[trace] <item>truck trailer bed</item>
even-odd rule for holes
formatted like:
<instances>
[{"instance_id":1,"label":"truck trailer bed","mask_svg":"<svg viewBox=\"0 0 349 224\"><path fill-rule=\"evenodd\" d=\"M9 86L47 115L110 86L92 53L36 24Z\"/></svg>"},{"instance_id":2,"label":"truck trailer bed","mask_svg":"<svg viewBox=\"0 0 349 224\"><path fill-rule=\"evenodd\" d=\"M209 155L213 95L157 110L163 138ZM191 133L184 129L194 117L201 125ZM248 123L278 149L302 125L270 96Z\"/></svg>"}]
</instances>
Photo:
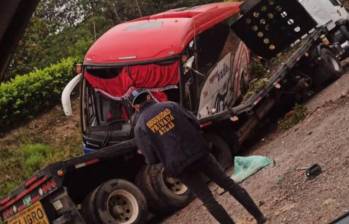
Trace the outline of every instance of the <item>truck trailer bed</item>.
<instances>
[{"instance_id":1,"label":"truck trailer bed","mask_svg":"<svg viewBox=\"0 0 349 224\"><path fill-rule=\"evenodd\" d=\"M247 98L238 105L230 108L222 112L217 113L206 117L202 119L200 119L200 123L214 122L226 120L230 119L235 116L239 116L243 114L248 113L254 110L257 105L266 97L270 94L271 91L279 87L280 81L284 79L289 70L293 68L306 53L314 46L314 42L318 41L320 37L324 32L324 28L318 28L305 37L304 39L299 41L294 47L288 50L289 53L284 53L288 57L282 56L280 57L288 58L279 64L275 64L269 69L271 73L266 84L263 89L257 92L252 96Z\"/></svg>"}]
</instances>

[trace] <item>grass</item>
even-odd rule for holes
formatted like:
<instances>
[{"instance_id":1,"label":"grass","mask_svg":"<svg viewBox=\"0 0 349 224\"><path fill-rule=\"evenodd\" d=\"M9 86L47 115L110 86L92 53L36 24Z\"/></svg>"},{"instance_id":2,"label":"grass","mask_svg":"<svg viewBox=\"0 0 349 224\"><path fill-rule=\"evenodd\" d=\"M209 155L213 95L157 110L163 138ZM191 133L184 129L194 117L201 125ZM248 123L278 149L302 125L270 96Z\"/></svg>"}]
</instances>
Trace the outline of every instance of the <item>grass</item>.
<instances>
[{"instance_id":1,"label":"grass","mask_svg":"<svg viewBox=\"0 0 349 224\"><path fill-rule=\"evenodd\" d=\"M305 119L308 114L307 108L303 105L296 104L292 110L285 115L283 119L281 119L278 123L278 127L283 130L287 130L291 128L300 122Z\"/></svg>"},{"instance_id":2,"label":"grass","mask_svg":"<svg viewBox=\"0 0 349 224\"><path fill-rule=\"evenodd\" d=\"M48 158L52 157L53 150L50 146L42 144L30 144L28 145L23 145L20 149L20 151L22 151L24 155L24 165L25 171L29 174L26 176L29 176L35 171L41 168L49 159Z\"/></svg>"},{"instance_id":3,"label":"grass","mask_svg":"<svg viewBox=\"0 0 349 224\"><path fill-rule=\"evenodd\" d=\"M50 157L53 153L53 149L49 145L39 144L24 144L17 149L3 150L2 148L2 152L0 168L2 175L5 178L1 178L0 187L0 196L6 194L13 189L25 179L29 177L37 170L41 168L45 165L50 161Z\"/></svg>"},{"instance_id":4,"label":"grass","mask_svg":"<svg viewBox=\"0 0 349 224\"><path fill-rule=\"evenodd\" d=\"M22 143L19 147L15 148L3 149L0 150L0 173L2 174L0 177L0 198L7 194L11 191L15 189L18 185L26 179L33 175L33 173L49 164L59 161L65 160L74 156L80 155L81 151L79 145L78 147L77 142L71 145L67 144L66 143L65 147L58 148L57 146L53 146L48 144L40 143ZM78 138L76 141L80 141Z\"/></svg>"},{"instance_id":5,"label":"grass","mask_svg":"<svg viewBox=\"0 0 349 224\"><path fill-rule=\"evenodd\" d=\"M26 179L32 176L34 172L52 163L64 160L81 155L81 134L78 115L79 101L73 101L73 107L76 112L75 116L68 118L65 117L60 107L55 107L51 110L46 112L28 123L23 124L23 126L12 131L0 137L0 198L11 191Z\"/></svg>"}]
</instances>

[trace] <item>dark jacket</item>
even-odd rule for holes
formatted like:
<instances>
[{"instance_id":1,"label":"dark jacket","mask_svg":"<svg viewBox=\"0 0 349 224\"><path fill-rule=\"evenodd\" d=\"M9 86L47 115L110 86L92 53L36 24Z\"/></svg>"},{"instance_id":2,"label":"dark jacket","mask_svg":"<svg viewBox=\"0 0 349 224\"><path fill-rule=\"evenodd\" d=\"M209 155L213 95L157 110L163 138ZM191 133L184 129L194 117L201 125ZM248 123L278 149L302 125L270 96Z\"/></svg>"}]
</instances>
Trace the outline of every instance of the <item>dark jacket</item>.
<instances>
[{"instance_id":1,"label":"dark jacket","mask_svg":"<svg viewBox=\"0 0 349 224\"><path fill-rule=\"evenodd\" d=\"M163 164L167 172L172 175L175 176L179 175L185 168L205 155L207 155L209 150L205 140L200 132L200 127L197 120L193 115L181 108L178 104L171 102L164 102L162 103L149 103L143 107L141 111L136 115L137 119L134 131L137 146L145 157L148 164L152 164L160 162Z\"/></svg>"}]
</instances>

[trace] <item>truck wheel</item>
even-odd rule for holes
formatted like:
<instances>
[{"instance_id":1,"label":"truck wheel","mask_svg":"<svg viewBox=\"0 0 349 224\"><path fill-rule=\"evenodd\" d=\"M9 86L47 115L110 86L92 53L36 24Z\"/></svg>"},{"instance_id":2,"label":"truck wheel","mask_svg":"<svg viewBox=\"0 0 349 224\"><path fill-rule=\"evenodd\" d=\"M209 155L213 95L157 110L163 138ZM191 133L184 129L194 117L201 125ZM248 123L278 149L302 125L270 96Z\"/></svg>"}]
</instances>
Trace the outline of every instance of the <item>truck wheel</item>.
<instances>
[{"instance_id":1,"label":"truck wheel","mask_svg":"<svg viewBox=\"0 0 349 224\"><path fill-rule=\"evenodd\" d=\"M177 179L170 176L166 174L162 165L160 164L148 166L141 170L137 178L136 182L145 193L146 198L149 202L150 209L156 213L165 213L170 212L184 207L192 200L192 196L188 188L181 182Z\"/></svg>"},{"instance_id":2,"label":"truck wheel","mask_svg":"<svg viewBox=\"0 0 349 224\"><path fill-rule=\"evenodd\" d=\"M160 198L160 196L158 192L156 192L153 186L152 180L149 175L151 166L144 166L138 173L135 180L136 185L141 189L144 194L146 199L147 199L148 204L151 211L156 213L159 209L160 208L167 208L167 203Z\"/></svg>"},{"instance_id":3,"label":"truck wheel","mask_svg":"<svg viewBox=\"0 0 349 224\"><path fill-rule=\"evenodd\" d=\"M83 204L82 212L87 222L92 224L134 224L145 223L147 218L148 212L147 203L143 194L135 185L125 180L115 179L102 184L93 192L88 196Z\"/></svg>"},{"instance_id":4,"label":"truck wheel","mask_svg":"<svg viewBox=\"0 0 349 224\"><path fill-rule=\"evenodd\" d=\"M98 219L96 215L96 212L94 203L96 191L99 189L97 188L89 194L87 196L83 202L82 207L82 214L87 224L99 224L101 223Z\"/></svg>"},{"instance_id":5,"label":"truck wheel","mask_svg":"<svg viewBox=\"0 0 349 224\"><path fill-rule=\"evenodd\" d=\"M320 59L321 60L316 63L316 67L313 75L313 79L314 87L316 88L320 88L327 84L336 80L341 77L343 73L343 69L340 63L333 53L328 49L323 47L320 51Z\"/></svg>"},{"instance_id":6,"label":"truck wheel","mask_svg":"<svg viewBox=\"0 0 349 224\"><path fill-rule=\"evenodd\" d=\"M215 134L211 133L206 133L205 136L206 139L211 148L211 152L224 169L230 168L233 164L233 160L232 151L229 146L223 139L223 138Z\"/></svg>"}]
</instances>

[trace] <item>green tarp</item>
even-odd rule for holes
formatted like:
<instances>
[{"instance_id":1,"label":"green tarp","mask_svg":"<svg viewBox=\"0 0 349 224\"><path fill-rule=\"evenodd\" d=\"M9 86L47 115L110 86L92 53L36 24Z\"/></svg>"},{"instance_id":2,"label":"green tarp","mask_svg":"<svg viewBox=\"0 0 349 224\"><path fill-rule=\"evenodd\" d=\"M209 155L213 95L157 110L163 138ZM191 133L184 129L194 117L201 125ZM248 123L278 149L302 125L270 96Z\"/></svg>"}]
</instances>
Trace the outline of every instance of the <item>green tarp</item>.
<instances>
[{"instance_id":1,"label":"green tarp","mask_svg":"<svg viewBox=\"0 0 349 224\"><path fill-rule=\"evenodd\" d=\"M261 156L256 156L240 157L236 156L234 160L234 173L231 177L233 180L239 183L243 181L257 172L267 166L273 163L273 160L267 157Z\"/></svg>"}]
</instances>

